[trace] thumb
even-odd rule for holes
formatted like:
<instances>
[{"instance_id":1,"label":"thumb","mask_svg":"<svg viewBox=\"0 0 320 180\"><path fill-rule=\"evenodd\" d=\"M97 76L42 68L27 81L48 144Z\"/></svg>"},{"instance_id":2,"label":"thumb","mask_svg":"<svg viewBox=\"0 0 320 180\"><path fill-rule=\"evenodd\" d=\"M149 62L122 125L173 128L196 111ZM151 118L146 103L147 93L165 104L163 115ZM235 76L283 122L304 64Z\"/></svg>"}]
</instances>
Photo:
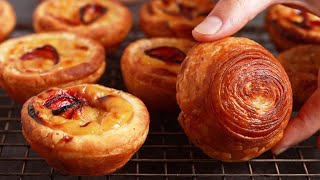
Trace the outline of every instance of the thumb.
<instances>
[{"instance_id":1,"label":"thumb","mask_svg":"<svg viewBox=\"0 0 320 180\"><path fill-rule=\"evenodd\" d=\"M272 148L272 152L277 155L283 152L292 146L297 144L302 141L308 138L317 132L320 128L320 110L319 112L320 106L320 72L319 70L318 79L319 77L318 84L318 88L312 95L304 104L296 118L291 120L285 130L283 138L278 143L275 147ZM320 145L320 140L318 140L318 148Z\"/></svg>"},{"instance_id":2,"label":"thumb","mask_svg":"<svg viewBox=\"0 0 320 180\"><path fill-rule=\"evenodd\" d=\"M225 37L234 34L244 26L259 13L263 10L269 6L274 2L271 0L260 1L252 0L220 0L215 7L204 21L199 24L192 32L195 39L199 41L211 41Z\"/></svg>"}]
</instances>

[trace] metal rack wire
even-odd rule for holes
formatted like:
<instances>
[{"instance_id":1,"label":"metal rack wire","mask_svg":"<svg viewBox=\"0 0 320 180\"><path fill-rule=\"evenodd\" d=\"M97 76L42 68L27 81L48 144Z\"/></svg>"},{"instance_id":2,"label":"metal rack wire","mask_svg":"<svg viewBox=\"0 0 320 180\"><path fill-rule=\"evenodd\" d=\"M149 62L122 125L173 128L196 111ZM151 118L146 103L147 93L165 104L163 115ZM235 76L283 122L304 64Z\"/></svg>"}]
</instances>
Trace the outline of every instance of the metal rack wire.
<instances>
[{"instance_id":1,"label":"metal rack wire","mask_svg":"<svg viewBox=\"0 0 320 180\"><path fill-rule=\"evenodd\" d=\"M210 158L205 155L197 148L192 145L182 131L176 120L177 114L151 114L150 132L144 145L124 167L115 173L107 176L99 177L80 177L64 176L54 171L54 169L48 166L46 162L34 152L26 142L21 132L20 115L20 106L10 99L3 90L0 90L0 179L99 179L121 180L122 179L190 179L194 180L217 179L233 179L237 180L246 179L262 180L265 179L320 179L320 151L315 148L316 136L314 136L299 145L276 157L269 152L263 154L257 158L247 162L235 163L224 163ZM120 72L119 61L123 49L131 42L144 36L135 24L132 31L117 53L108 57L108 64L107 71L100 82L100 84L119 89L124 89ZM248 37L262 44L271 51L276 53L262 27L262 21L263 15L261 15L236 35ZM30 23L20 23L17 28L13 36L31 33L32 31ZM135 13L139 5L131 5L130 7Z\"/></svg>"}]
</instances>

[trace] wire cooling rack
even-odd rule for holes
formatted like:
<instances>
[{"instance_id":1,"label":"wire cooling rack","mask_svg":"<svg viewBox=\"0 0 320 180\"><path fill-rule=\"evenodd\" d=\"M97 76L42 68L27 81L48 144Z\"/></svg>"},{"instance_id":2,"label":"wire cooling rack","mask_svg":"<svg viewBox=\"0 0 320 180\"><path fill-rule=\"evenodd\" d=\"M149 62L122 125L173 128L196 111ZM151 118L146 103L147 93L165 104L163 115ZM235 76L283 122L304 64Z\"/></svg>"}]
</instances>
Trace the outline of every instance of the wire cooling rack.
<instances>
[{"instance_id":1,"label":"wire cooling rack","mask_svg":"<svg viewBox=\"0 0 320 180\"><path fill-rule=\"evenodd\" d=\"M173 179L207 180L216 179L230 179L234 180L251 179L257 180L272 179L320 179L320 151L315 148L316 136L312 137L299 145L276 157L269 152L265 153L251 161L238 163L224 163L210 158L205 155L197 148L192 145L182 131L177 122L177 114L151 114L150 132L144 145L123 168L111 175L99 177L80 177L64 176L54 171L54 169L48 166L46 162L34 152L26 142L21 132L20 115L21 106L17 104L7 96L3 90L0 90L0 179L22 179L26 180L31 179L52 179L56 180L63 179L104 179L113 180L150 179L154 180ZM124 90L119 64L119 59L124 48L131 42L144 36L138 28L136 15L139 4L129 6L135 15L135 24L131 32L126 40L118 51L107 58L108 64L107 70L100 83L106 86ZM32 33L31 18L32 10L36 4L35 0L22 1L20 0L11 0L10 2L14 4L17 11L18 19L18 27L11 37ZM263 13L237 34L237 36L241 36L248 37L260 43L272 52L276 53L263 28Z\"/></svg>"}]
</instances>

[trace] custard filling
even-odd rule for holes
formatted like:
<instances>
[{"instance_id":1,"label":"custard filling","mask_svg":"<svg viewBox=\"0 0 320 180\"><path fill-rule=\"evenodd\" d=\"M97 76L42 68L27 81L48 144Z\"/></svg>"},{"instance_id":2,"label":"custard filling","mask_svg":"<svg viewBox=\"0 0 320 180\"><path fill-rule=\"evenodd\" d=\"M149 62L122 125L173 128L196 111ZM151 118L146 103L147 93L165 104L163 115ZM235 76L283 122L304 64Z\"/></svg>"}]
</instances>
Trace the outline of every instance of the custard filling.
<instances>
[{"instance_id":1,"label":"custard filling","mask_svg":"<svg viewBox=\"0 0 320 180\"><path fill-rule=\"evenodd\" d=\"M35 119L40 121L53 129L59 129L71 135L81 135L94 134L99 135L106 131L116 129L128 123L133 115L132 105L127 101L121 97L110 94L95 98L93 100L89 100L84 96L79 93L66 90L60 90L46 96L44 100L40 101L36 100L32 101L29 106L29 115Z\"/></svg>"},{"instance_id":2,"label":"custard filling","mask_svg":"<svg viewBox=\"0 0 320 180\"><path fill-rule=\"evenodd\" d=\"M39 38L36 40L19 41L13 46L3 55L3 59L8 59L3 63L13 64L15 70L21 73L43 73L57 69L64 68L72 67L87 61L90 54L89 47L82 42L77 42L73 40L69 40L58 38Z\"/></svg>"},{"instance_id":3,"label":"custard filling","mask_svg":"<svg viewBox=\"0 0 320 180\"><path fill-rule=\"evenodd\" d=\"M47 5L46 12L51 16L69 25L76 26L85 25L89 25L97 21L104 16L108 12L108 8L101 4L102 2L101 3L97 3L89 1L85 2L75 1L61 1L57 2L53 2Z\"/></svg>"},{"instance_id":4,"label":"custard filling","mask_svg":"<svg viewBox=\"0 0 320 180\"><path fill-rule=\"evenodd\" d=\"M154 48L145 50L144 52L144 56L148 58L143 58L140 62L145 65L148 65L153 67L152 69L153 73L159 74L165 76L176 76L180 69L180 65L183 61L185 59L186 55L183 51L175 47L167 46L161 46Z\"/></svg>"}]
</instances>

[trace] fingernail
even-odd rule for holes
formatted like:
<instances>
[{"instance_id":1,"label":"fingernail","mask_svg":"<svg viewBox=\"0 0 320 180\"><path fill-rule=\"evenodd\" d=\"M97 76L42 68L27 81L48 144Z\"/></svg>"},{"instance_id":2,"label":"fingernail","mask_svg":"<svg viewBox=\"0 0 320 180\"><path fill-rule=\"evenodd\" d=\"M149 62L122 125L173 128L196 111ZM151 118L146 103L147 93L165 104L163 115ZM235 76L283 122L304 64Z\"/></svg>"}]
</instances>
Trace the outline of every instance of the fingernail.
<instances>
[{"instance_id":1,"label":"fingernail","mask_svg":"<svg viewBox=\"0 0 320 180\"><path fill-rule=\"evenodd\" d=\"M194 28L194 32L195 31L202 34L207 34L211 35L215 34L221 29L222 25L222 21L219 17L213 16L208 16L204 21Z\"/></svg>"},{"instance_id":2,"label":"fingernail","mask_svg":"<svg viewBox=\"0 0 320 180\"><path fill-rule=\"evenodd\" d=\"M288 147L283 147L285 148L281 148L277 150L273 151L273 154L278 155L282 153L288 149Z\"/></svg>"}]
</instances>

